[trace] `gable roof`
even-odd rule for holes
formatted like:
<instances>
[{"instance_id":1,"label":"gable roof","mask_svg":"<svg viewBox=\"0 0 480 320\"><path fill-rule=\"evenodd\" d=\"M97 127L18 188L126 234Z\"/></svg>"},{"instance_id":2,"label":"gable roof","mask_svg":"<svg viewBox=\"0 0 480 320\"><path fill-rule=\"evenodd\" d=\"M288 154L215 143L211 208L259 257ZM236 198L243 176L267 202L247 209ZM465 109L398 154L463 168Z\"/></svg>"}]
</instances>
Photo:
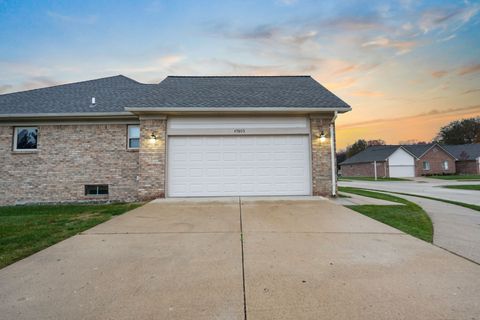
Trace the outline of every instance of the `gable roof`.
<instances>
[{"instance_id":1,"label":"gable roof","mask_svg":"<svg viewBox=\"0 0 480 320\"><path fill-rule=\"evenodd\" d=\"M340 165L352 164L361 163L366 163L376 161L386 161L390 155L394 153L398 149L402 147L395 145L384 145L382 146L371 146L359 153L343 161Z\"/></svg>"},{"instance_id":2,"label":"gable roof","mask_svg":"<svg viewBox=\"0 0 480 320\"><path fill-rule=\"evenodd\" d=\"M458 160L475 160L479 158L480 158L480 142L475 144L452 145L444 145L444 148L449 152Z\"/></svg>"},{"instance_id":3,"label":"gable roof","mask_svg":"<svg viewBox=\"0 0 480 320\"><path fill-rule=\"evenodd\" d=\"M186 108L194 110L198 108L226 108L230 109L243 108L310 108L328 111L334 109L342 112L351 110L347 104L309 76L216 76L210 77L170 76L158 84L143 84L121 75L110 77L14 93L0 95L0 116L22 115L104 113L126 113L132 109L149 109ZM95 105L90 104L93 96L96 101Z\"/></svg>"},{"instance_id":4,"label":"gable roof","mask_svg":"<svg viewBox=\"0 0 480 320\"><path fill-rule=\"evenodd\" d=\"M403 147L411 153L417 158L419 158L426 152L436 144L434 143L428 143L430 144L426 144L406 145L402 145Z\"/></svg>"}]
</instances>

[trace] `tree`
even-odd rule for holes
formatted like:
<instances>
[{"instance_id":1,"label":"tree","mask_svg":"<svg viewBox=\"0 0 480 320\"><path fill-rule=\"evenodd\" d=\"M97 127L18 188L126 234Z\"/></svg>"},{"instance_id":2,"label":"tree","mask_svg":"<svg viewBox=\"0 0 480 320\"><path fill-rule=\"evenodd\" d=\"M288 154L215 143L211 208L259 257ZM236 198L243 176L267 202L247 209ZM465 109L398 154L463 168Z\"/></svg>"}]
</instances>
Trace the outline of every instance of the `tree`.
<instances>
[{"instance_id":1,"label":"tree","mask_svg":"<svg viewBox=\"0 0 480 320\"><path fill-rule=\"evenodd\" d=\"M480 116L475 118L471 118L454 121L443 127L442 127L437 135L436 140L441 143L448 144L461 144L480 143Z\"/></svg>"}]
</instances>

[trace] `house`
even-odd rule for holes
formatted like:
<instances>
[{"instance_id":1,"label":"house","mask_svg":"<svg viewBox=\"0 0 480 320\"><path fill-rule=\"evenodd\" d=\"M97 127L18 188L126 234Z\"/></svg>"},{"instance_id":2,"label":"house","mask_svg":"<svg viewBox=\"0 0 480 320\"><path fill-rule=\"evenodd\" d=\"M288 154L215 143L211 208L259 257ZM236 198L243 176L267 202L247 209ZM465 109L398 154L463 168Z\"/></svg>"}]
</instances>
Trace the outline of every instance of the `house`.
<instances>
[{"instance_id":1,"label":"house","mask_svg":"<svg viewBox=\"0 0 480 320\"><path fill-rule=\"evenodd\" d=\"M451 174L455 173L455 162L456 158L443 147L436 143L431 144L415 145L400 145L372 146L348 159L341 163L341 171L343 176L396 177L412 177L425 175L442 174Z\"/></svg>"},{"instance_id":2,"label":"house","mask_svg":"<svg viewBox=\"0 0 480 320\"><path fill-rule=\"evenodd\" d=\"M480 174L480 144L478 143L476 144L450 145L445 145L445 149L457 158L456 164L456 173L461 174Z\"/></svg>"},{"instance_id":3,"label":"house","mask_svg":"<svg viewBox=\"0 0 480 320\"><path fill-rule=\"evenodd\" d=\"M338 114L352 110L348 105L309 76L216 76L210 77L170 76L158 84L144 84L120 75L111 77L9 94L0 95L0 205L37 202L97 201L124 201L145 200L161 197L286 195L336 195L335 152L335 120Z\"/></svg>"}]
</instances>

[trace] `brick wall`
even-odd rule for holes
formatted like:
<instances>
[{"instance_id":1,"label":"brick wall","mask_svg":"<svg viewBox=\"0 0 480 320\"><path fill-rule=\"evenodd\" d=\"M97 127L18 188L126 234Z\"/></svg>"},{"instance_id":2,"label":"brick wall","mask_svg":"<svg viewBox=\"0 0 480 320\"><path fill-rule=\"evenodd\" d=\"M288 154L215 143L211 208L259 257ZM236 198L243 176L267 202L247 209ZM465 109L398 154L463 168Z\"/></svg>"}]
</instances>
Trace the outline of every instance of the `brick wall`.
<instances>
[{"instance_id":1,"label":"brick wall","mask_svg":"<svg viewBox=\"0 0 480 320\"><path fill-rule=\"evenodd\" d=\"M329 196L333 194L331 167L331 149L330 142L335 145L335 141L331 141L330 132L330 125L332 117L311 116L310 120L311 136L312 169L312 183L313 195ZM326 134L326 141L321 142L319 137L322 131ZM335 191L337 187L335 186Z\"/></svg>"},{"instance_id":2,"label":"brick wall","mask_svg":"<svg viewBox=\"0 0 480 320\"><path fill-rule=\"evenodd\" d=\"M141 131L139 156L140 166L140 175L138 192L140 200L148 200L165 197L165 190L166 140L166 118L145 118L140 120L140 131ZM151 139L152 132L156 135L156 140Z\"/></svg>"},{"instance_id":3,"label":"brick wall","mask_svg":"<svg viewBox=\"0 0 480 320\"><path fill-rule=\"evenodd\" d=\"M462 160L460 161L456 161L456 173L463 174L480 174L480 166L477 160Z\"/></svg>"},{"instance_id":4,"label":"brick wall","mask_svg":"<svg viewBox=\"0 0 480 320\"><path fill-rule=\"evenodd\" d=\"M374 166L373 161L369 163L361 163L348 165L342 165L341 168L342 172L342 176L347 177L374 177L375 175L374 170ZM387 162L383 161L384 162L377 162L377 177L388 177L388 169Z\"/></svg>"},{"instance_id":5,"label":"brick wall","mask_svg":"<svg viewBox=\"0 0 480 320\"><path fill-rule=\"evenodd\" d=\"M435 146L424 155L418 160L416 160L415 165L416 176L440 174L453 174L456 172L456 168L455 161L450 155L440 148ZM430 165L430 170L423 170L423 161L429 161ZM442 164L446 159L448 162L448 170L444 170Z\"/></svg>"},{"instance_id":6,"label":"brick wall","mask_svg":"<svg viewBox=\"0 0 480 320\"><path fill-rule=\"evenodd\" d=\"M139 152L127 151L126 146L127 125L121 124L114 124L102 125L40 125L38 136L38 150L33 153L12 152L13 126L0 126L0 205L39 202L58 202L99 200L132 201L136 200L138 196ZM109 196L85 196L84 184L109 184Z\"/></svg>"}]
</instances>

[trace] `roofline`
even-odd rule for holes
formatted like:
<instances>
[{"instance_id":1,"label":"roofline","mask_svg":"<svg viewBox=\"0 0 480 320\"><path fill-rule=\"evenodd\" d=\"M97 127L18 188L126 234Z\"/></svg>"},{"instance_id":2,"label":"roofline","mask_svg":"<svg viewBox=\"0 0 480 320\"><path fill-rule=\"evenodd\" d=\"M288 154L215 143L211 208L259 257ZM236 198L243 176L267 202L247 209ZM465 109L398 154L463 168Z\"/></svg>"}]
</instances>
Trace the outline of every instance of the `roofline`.
<instances>
[{"instance_id":1,"label":"roofline","mask_svg":"<svg viewBox=\"0 0 480 320\"><path fill-rule=\"evenodd\" d=\"M437 146L439 147L454 159L457 160L458 160L455 156L448 151L439 144L440 143L434 142L436 143L433 143L431 147L427 149L424 153L423 153L417 158L419 159L423 156L435 146Z\"/></svg>"},{"instance_id":2,"label":"roofline","mask_svg":"<svg viewBox=\"0 0 480 320\"><path fill-rule=\"evenodd\" d=\"M403 149L405 151L409 154L414 158L418 160L420 158L416 158L418 157L416 156L411 152L403 146L401 145L400 144L399 148ZM390 156L386 158L388 159L393 153L389 155ZM398 149L397 147L397 150L396 150L393 152L397 151Z\"/></svg>"},{"instance_id":3,"label":"roofline","mask_svg":"<svg viewBox=\"0 0 480 320\"><path fill-rule=\"evenodd\" d=\"M75 119L108 118L129 118L136 117L133 113L129 112L100 112L92 113L94 112L86 113L81 113L36 113L14 114L0 114L0 120L13 120L36 119L68 119L70 118Z\"/></svg>"},{"instance_id":4,"label":"roofline","mask_svg":"<svg viewBox=\"0 0 480 320\"><path fill-rule=\"evenodd\" d=\"M151 108L137 107L126 107L125 110L134 113L151 113L184 112L196 113L217 112L229 112L233 113L237 112L265 112L290 113L294 112L301 113L332 112L336 111L340 113L351 111L352 107L331 107L325 108L293 107L155 107Z\"/></svg>"}]
</instances>

